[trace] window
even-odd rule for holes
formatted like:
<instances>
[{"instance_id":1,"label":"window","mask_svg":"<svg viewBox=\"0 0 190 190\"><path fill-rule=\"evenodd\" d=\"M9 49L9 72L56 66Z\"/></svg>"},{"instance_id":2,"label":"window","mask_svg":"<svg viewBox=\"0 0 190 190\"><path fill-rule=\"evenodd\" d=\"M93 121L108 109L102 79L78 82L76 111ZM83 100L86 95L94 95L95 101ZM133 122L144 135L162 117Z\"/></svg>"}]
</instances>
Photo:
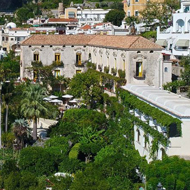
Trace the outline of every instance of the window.
<instances>
[{"instance_id":1,"label":"window","mask_svg":"<svg viewBox=\"0 0 190 190\"><path fill-rule=\"evenodd\" d=\"M60 62L60 53L56 53L55 56L55 60L56 62Z\"/></svg>"},{"instance_id":2,"label":"window","mask_svg":"<svg viewBox=\"0 0 190 190\"><path fill-rule=\"evenodd\" d=\"M139 11L136 10L135 12L135 16L139 16Z\"/></svg>"},{"instance_id":3,"label":"window","mask_svg":"<svg viewBox=\"0 0 190 190\"><path fill-rule=\"evenodd\" d=\"M139 2L139 0L135 0L135 2Z\"/></svg>"},{"instance_id":4,"label":"window","mask_svg":"<svg viewBox=\"0 0 190 190\"><path fill-rule=\"evenodd\" d=\"M128 11L127 16L130 17L131 15L130 11Z\"/></svg>"},{"instance_id":5,"label":"window","mask_svg":"<svg viewBox=\"0 0 190 190\"><path fill-rule=\"evenodd\" d=\"M91 60L91 53L89 53L89 58L87 59Z\"/></svg>"},{"instance_id":6,"label":"window","mask_svg":"<svg viewBox=\"0 0 190 190\"><path fill-rule=\"evenodd\" d=\"M68 14L69 18L75 18L75 12L69 12Z\"/></svg>"},{"instance_id":7,"label":"window","mask_svg":"<svg viewBox=\"0 0 190 190\"><path fill-rule=\"evenodd\" d=\"M140 133L139 129L136 130L137 136L137 142L141 143L140 142Z\"/></svg>"},{"instance_id":8,"label":"window","mask_svg":"<svg viewBox=\"0 0 190 190\"><path fill-rule=\"evenodd\" d=\"M116 57L114 60L115 68L117 68L117 62Z\"/></svg>"},{"instance_id":9,"label":"window","mask_svg":"<svg viewBox=\"0 0 190 190\"><path fill-rule=\"evenodd\" d=\"M123 59L123 69L125 72L125 59Z\"/></svg>"},{"instance_id":10,"label":"window","mask_svg":"<svg viewBox=\"0 0 190 190\"><path fill-rule=\"evenodd\" d=\"M81 53L77 53L76 56L76 63L77 65L81 65Z\"/></svg>"},{"instance_id":11,"label":"window","mask_svg":"<svg viewBox=\"0 0 190 190\"><path fill-rule=\"evenodd\" d=\"M143 67L142 62L136 62L136 76L138 77L142 77L143 75Z\"/></svg>"},{"instance_id":12,"label":"window","mask_svg":"<svg viewBox=\"0 0 190 190\"><path fill-rule=\"evenodd\" d=\"M39 54L40 53L36 52L34 54L33 60L37 62L39 61Z\"/></svg>"},{"instance_id":13,"label":"window","mask_svg":"<svg viewBox=\"0 0 190 190\"><path fill-rule=\"evenodd\" d=\"M11 38L11 41L15 40L13 39L15 38Z\"/></svg>"},{"instance_id":14,"label":"window","mask_svg":"<svg viewBox=\"0 0 190 190\"><path fill-rule=\"evenodd\" d=\"M164 69L165 72L168 72L168 68L166 66Z\"/></svg>"},{"instance_id":15,"label":"window","mask_svg":"<svg viewBox=\"0 0 190 190\"><path fill-rule=\"evenodd\" d=\"M54 73L55 78L58 78L56 77L60 76L60 70L55 70Z\"/></svg>"}]
</instances>

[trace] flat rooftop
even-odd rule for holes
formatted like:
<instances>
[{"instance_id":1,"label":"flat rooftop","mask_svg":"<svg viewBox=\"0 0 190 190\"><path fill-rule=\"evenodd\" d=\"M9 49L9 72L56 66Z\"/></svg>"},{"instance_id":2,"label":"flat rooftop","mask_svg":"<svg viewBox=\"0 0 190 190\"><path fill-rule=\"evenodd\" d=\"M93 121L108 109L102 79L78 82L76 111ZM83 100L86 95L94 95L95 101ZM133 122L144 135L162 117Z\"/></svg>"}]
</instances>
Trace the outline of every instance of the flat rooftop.
<instances>
[{"instance_id":1,"label":"flat rooftop","mask_svg":"<svg viewBox=\"0 0 190 190\"><path fill-rule=\"evenodd\" d=\"M162 90L158 88L152 86L144 85L139 85L127 84L126 86L122 86L122 88L128 91L141 99L142 99L148 103L149 103L157 107L162 110L167 112L170 114L180 118L190 118L190 99L182 97L181 96L170 92L165 90Z\"/></svg>"}]
</instances>

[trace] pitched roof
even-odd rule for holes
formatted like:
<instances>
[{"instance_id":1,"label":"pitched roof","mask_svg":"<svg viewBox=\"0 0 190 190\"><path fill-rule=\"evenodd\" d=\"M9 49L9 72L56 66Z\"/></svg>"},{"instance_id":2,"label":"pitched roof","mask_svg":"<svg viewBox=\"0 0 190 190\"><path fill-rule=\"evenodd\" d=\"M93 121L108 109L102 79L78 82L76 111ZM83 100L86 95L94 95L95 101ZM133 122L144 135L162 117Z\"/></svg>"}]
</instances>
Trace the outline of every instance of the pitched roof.
<instances>
[{"instance_id":1,"label":"pitched roof","mask_svg":"<svg viewBox=\"0 0 190 190\"><path fill-rule=\"evenodd\" d=\"M159 50L164 49L159 45L154 43L140 36L124 36L94 35L33 35L22 42L22 45L85 45L103 47L112 48L136 50L147 50L145 49L152 50Z\"/></svg>"},{"instance_id":2,"label":"pitched roof","mask_svg":"<svg viewBox=\"0 0 190 190\"><path fill-rule=\"evenodd\" d=\"M80 28L82 30L86 30L91 29L91 26L89 25L85 25Z\"/></svg>"},{"instance_id":3,"label":"pitched roof","mask_svg":"<svg viewBox=\"0 0 190 190\"><path fill-rule=\"evenodd\" d=\"M78 22L78 19L67 19L61 18L63 19L59 18L49 18L48 23L61 23L74 22Z\"/></svg>"}]
</instances>

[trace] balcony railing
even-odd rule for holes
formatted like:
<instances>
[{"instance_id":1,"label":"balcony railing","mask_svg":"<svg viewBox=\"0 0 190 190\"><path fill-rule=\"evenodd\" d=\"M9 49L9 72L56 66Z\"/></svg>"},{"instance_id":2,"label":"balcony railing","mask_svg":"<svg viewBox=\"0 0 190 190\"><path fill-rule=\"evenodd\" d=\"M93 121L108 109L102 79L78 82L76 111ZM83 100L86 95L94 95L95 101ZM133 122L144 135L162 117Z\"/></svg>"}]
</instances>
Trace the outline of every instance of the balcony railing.
<instances>
[{"instance_id":1,"label":"balcony railing","mask_svg":"<svg viewBox=\"0 0 190 190\"><path fill-rule=\"evenodd\" d=\"M53 61L52 64L54 67L64 67L64 63L61 61Z\"/></svg>"},{"instance_id":2,"label":"balcony railing","mask_svg":"<svg viewBox=\"0 0 190 190\"><path fill-rule=\"evenodd\" d=\"M85 62L81 63L76 62L75 65L75 67L84 67L85 66Z\"/></svg>"}]
</instances>

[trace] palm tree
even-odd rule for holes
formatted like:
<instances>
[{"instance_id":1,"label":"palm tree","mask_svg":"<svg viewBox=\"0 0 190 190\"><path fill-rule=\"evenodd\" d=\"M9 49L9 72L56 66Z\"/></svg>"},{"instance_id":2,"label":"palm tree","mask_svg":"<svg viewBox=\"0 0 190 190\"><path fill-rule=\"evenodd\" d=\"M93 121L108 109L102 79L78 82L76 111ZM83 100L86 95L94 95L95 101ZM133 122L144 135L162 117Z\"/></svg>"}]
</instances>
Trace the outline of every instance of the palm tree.
<instances>
[{"instance_id":1,"label":"palm tree","mask_svg":"<svg viewBox=\"0 0 190 190\"><path fill-rule=\"evenodd\" d=\"M18 149L18 150L23 148L24 146L24 141L27 137L30 132L30 129L28 128L29 126L28 122L24 119L17 119L13 124L13 132L16 138L16 145L17 143L16 149Z\"/></svg>"},{"instance_id":2,"label":"palm tree","mask_svg":"<svg viewBox=\"0 0 190 190\"><path fill-rule=\"evenodd\" d=\"M48 113L48 110L43 101L43 99L47 93L47 89L43 87L42 87L38 84L30 84L23 93L24 98L21 102L21 111L25 117L26 117L33 120L33 132L32 137L33 135L33 140L37 140L37 121L39 118L39 117Z\"/></svg>"}]
</instances>

